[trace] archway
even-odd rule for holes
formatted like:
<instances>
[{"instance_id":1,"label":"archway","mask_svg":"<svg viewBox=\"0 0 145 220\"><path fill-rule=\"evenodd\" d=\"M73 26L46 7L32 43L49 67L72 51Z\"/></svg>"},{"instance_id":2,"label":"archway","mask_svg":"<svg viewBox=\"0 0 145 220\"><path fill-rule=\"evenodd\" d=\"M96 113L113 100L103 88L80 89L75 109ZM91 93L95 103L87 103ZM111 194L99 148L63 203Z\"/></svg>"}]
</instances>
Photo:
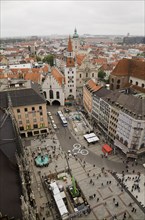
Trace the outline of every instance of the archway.
<instances>
[{"instance_id":1,"label":"archway","mask_svg":"<svg viewBox=\"0 0 145 220\"><path fill-rule=\"evenodd\" d=\"M69 95L67 99L70 100L74 100L74 96L73 95Z\"/></svg>"},{"instance_id":2,"label":"archway","mask_svg":"<svg viewBox=\"0 0 145 220\"><path fill-rule=\"evenodd\" d=\"M47 99L46 104L49 105L50 105L50 103Z\"/></svg>"},{"instance_id":3,"label":"archway","mask_svg":"<svg viewBox=\"0 0 145 220\"><path fill-rule=\"evenodd\" d=\"M55 105L60 106L60 102L58 100L54 100L52 103L52 105Z\"/></svg>"}]
</instances>

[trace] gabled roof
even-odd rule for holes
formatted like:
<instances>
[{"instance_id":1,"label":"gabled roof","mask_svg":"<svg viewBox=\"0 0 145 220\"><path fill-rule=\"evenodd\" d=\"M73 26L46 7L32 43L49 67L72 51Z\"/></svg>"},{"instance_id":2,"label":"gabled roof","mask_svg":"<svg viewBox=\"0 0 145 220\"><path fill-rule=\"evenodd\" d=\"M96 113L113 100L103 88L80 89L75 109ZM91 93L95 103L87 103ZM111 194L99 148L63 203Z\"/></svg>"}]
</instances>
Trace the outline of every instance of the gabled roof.
<instances>
[{"instance_id":1,"label":"gabled roof","mask_svg":"<svg viewBox=\"0 0 145 220\"><path fill-rule=\"evenodd\" d=\"M130 59L122 58L124 59L120 60L114 69L111 74L117 76L130 76L145 80L145 62L144 62L140 60L134 59Z\"/></svg>"},{"instance_id":2,"label":"gabled roof","mask_svg":"<svg viewBox=\"0 0 145 220\"><path fill-rule=\"evenodd\" d=\"M52 67L51 72L52 75L56 80L59 84L59 85L63 86L62 85L64 82L65 77L64 76L56 67Z\"/></svg>"}]
</instances>

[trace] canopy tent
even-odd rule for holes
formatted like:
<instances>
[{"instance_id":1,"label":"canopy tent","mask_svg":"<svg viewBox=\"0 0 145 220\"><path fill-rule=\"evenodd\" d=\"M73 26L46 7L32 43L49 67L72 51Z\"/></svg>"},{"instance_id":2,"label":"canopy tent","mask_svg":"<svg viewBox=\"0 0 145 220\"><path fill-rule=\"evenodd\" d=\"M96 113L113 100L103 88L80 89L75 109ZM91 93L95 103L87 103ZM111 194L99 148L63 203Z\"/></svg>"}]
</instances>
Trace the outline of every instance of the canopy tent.
<instances>
[{"instance_id":1,"label":"canopy tent","mask_svg":"<svg viewBox=\"0 0 145 220\"><path fill-rule=\"evenodd\" d=\"M84 135L84 137L88 143L93 143L99 141L99 138L93 133L88 134Z\"/></svg>"},{"instance_id":2,"label":"canopy tent","mask_svg":"<svg viewBox=\"0 0 145 220\"><path fill-rule=\"evenodd\" d=\"M112 149L109 145L105 144L104 146L103 144L102 151L105 153L109 153L107 154L111 153Z\"/></svg>"}]
</instances>

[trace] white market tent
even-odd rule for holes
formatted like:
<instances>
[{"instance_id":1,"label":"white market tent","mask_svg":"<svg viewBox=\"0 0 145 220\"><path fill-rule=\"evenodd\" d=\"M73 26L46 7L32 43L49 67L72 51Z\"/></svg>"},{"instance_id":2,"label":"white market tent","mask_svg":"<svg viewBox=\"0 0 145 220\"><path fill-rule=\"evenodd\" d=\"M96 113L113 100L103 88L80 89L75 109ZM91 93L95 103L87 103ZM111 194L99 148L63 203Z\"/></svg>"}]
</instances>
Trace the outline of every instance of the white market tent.
<instances>
[{"instance_id":1,"label":"white market tent","mask_svg":"<svg viewBox=\"0 0 145 220\"><path fill-rule=\"evenodd\" d=\"M84 137L88 143L93 143L99 141L99 138L93 133L88 134L84 135Z\"/></svg>"},{"instance_id":2,"label":"white market tent","mask_svg":"<svg viewBox=\"0 0 145 220\"><path fill-rule=\"evenodd\" d=\"M69 214L64 202L62 198L61 193L57 184L55 183L57 182L54 182L50 184L51 188L52 189L54 198L60 213L62 218L62 220L64 216ZM64 198L64 195L63 196Z\"/></svg>"}]
</instances>

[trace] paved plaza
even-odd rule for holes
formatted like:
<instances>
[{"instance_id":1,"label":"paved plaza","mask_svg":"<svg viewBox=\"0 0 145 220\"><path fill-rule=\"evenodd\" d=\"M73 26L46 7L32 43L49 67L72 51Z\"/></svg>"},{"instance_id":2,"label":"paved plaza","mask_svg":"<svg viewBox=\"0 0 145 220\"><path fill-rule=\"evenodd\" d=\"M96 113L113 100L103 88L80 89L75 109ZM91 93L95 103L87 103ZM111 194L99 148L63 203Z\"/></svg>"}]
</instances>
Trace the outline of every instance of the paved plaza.
<instances>
[{"instance_id":1,"label":"paved plaza","mask_svg":"<svg viewBox=\"0 0 145 220\"><path fill-rule=\"evenodd\" d=\"M71 171L82 191L87 200L90 205L92 212L87 216L83 216L83 219L97 220L96 219L102 220L104 219L111 220L114 215L118 219L122 220L125 212L126 212L127 219L138 219L142 220L145 218L145 214L141 210L135 203L133 199L126 193L114 178L111 173L106 170L102 170L96 166L88 163L75 156L70 155L67 162L65 158L66 153L62 150L55 134L53 138L48 136L47 138L41 140L37 139L27 142L26 153L28 158L28 162L32 173L32 177L33 181L32 186L36 201L38 213L40 213L40 217L42 220L45 216L45 219L53 219L52 212L47 204L49 200L49 196L45 190L42 184L42 177L51 174L63 172L67 171L69 164ZM40 168L35 166L34 162L33 153L37 154L41 150L44 154L48 152L52 159L50 163L47 167ZM131 211L133 206L136 209L136 213ZM132 208L128 205L132 202ZM118 202L118 207L114 205ZM58 214L53 211L53 215ZM78 220L81 217L77 217Z\"/></svg>"}]
</instances>

